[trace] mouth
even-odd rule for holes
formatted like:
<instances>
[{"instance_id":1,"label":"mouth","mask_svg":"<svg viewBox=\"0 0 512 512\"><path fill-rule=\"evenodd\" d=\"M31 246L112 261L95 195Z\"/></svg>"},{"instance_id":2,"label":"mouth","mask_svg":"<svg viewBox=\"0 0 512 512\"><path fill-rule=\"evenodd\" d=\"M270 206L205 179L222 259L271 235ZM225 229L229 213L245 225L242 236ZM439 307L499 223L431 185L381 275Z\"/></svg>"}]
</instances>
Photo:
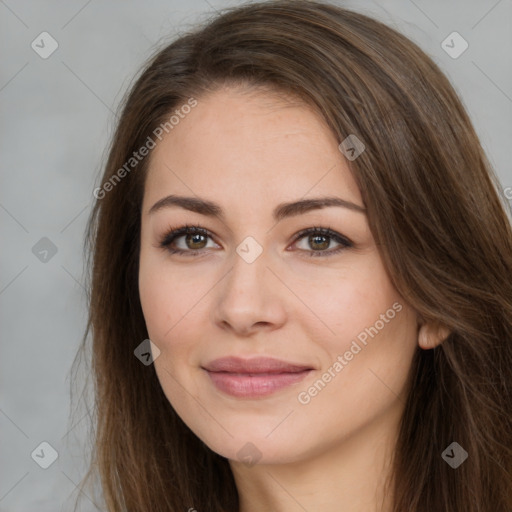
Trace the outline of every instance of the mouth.
<instances>
[{"instance_id":1,"label":"mouth","mask_svg":"<svg viewBox=\"0 0 512 512\"><path fill-rule=\"evenodd\" d=\"M293 363L275 359L262 357L247 359L229 357L215 360L202 367L207 373L211 381L217 389L229 395L245 399L265 397L301 381L314 370L311 366Z\"/></svg>"}]
</instances>

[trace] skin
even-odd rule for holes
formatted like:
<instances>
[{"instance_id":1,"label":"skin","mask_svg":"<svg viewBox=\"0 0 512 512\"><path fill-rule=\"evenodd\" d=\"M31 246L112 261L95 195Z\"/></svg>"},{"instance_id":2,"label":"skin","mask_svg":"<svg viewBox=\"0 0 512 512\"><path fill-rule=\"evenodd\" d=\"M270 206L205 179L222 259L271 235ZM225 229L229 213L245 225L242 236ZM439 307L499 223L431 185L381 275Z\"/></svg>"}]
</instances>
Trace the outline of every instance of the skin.
<instances>
[{"instance_id":1,"label":"skin","mask_svg":"<svg viewBox=\"0 0 512 512\"><path fill-rule=\"evenodd\" d=\"M196 107L152 150L142 206L139 284L141 302L150 340L162 351L154 364L165 395L186 424L212 450L229 459L239 492L242 512L261 510L288 511L318 510L356 512L390 509L390 494L383 492L406 394L407 377L418 342L418 317L392 286L370 231L366 213L336 206L313 210L275 222L271 211L282 202L333 195L364 207L361 196L337 141L319 116L304 104L287 102L267 92L223 88L200 98ZM262 399L232 398L217 389L201 366L214 359L232 355L246 358L263 355L315 367L306 379ZM297 398L323 375L359 334L377 322L396 302L403 307L306 405ZM354 245L332 255L311 257L310 253L322 251L306 236L296 241L298 231L312 227L328 227L352 241ZM218 203L225 212L223 220L174 206L148 213L152 205L169 194L200 197ZM199 257L172 254L158 244L170 228L187 224L199 225L212 233L202 244L182 236L173 243L184 250L201 250ZM235 250L250 235L264 250L252 263L246 262ZM440 333L425 326L419 332L425 349L439 342ZM257 464L246 464L237 453L245 446ZM327 237L328 251L341 246L333 239Z\"/></svg>"}]
</instances>

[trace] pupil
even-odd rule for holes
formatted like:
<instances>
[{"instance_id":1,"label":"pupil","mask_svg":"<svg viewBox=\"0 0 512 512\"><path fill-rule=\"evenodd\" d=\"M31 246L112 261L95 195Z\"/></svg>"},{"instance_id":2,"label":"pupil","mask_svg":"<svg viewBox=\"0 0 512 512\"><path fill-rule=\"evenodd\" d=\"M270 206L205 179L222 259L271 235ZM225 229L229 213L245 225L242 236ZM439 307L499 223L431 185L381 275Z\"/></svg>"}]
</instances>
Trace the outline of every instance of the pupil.
<instances>
[{"instance_id":1,"label":"pupil","mask_svg":"<svg viewBox=\"0 0 512 512\"><path fill-rule=\"evenodd\" d=\"M192 240L192 244L196 244L197 243L202 244L200 243L205 241L200 240L201 237L204 238L204 235L200 234L193 234L187 236L187 241L188 243L191 239ZM193 249L197 249L199 247L192 247ZM199 241L198 239L199 237Z\"/></svg>"},{"instance_id":2,"label":"pupil","mask_svg":"<svg viewBox=\"0 0 512 512\"><path fill-rule=\"evenodd\" d=\"M319 239L323 239L325 243L319 242L321 246L316 248L324 249L328 248L330 242L326 241L327 237L322 235L323 236L317 236L319 235L315 236L311 236L310 241L313 240L313 245L316 244Z\"/></svg>"}]
</instances>

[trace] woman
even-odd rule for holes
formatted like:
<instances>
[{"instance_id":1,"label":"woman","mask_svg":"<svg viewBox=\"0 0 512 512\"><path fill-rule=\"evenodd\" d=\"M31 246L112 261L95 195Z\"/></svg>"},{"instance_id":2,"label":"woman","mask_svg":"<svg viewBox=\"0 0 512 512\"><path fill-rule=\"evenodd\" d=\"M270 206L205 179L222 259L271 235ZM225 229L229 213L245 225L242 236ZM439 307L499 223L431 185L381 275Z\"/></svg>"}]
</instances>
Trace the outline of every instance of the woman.
<instances>
[{"instance_id":1,"label":"woman","mask_svg":"<svg viewBox=\"0 0 512 512\"><path fill-rule=\"evenodd\" d=\"M90 314L97 415L93 464L98 466L107 511L178 511L335 510L352 511L511 511L512 505L512 233L498 185L466 112L444 74L416 45L395 31L363 15L320 2L273 1L234 8L160 51L145 68L126 99L90 220L88 242L92 260Z\"/></svg>"}]
</instances>

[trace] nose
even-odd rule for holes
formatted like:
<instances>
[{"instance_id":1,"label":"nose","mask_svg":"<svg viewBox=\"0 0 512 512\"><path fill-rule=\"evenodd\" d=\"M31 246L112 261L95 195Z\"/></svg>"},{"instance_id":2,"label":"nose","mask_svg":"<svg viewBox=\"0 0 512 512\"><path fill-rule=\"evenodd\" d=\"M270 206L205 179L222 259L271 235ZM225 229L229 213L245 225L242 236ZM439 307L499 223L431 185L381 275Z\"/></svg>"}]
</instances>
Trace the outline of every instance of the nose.
<instances>
[{"instance_id":1,"label":"nose","mask_svg":"<svg viewBox=\"0 0 512 512\"><path fill-rule=\"evenodd\" d=\"M257 259L249 263L235 252L233 259L233 265L231 269L214 290L216 294L211 313L213 322L224 330L229 330L238 335L246 337L263 330L268 331L280 328L286 321L285 294L286 289L269 266L269 260L264 250Z\"/></svg>"}]
</instances>

